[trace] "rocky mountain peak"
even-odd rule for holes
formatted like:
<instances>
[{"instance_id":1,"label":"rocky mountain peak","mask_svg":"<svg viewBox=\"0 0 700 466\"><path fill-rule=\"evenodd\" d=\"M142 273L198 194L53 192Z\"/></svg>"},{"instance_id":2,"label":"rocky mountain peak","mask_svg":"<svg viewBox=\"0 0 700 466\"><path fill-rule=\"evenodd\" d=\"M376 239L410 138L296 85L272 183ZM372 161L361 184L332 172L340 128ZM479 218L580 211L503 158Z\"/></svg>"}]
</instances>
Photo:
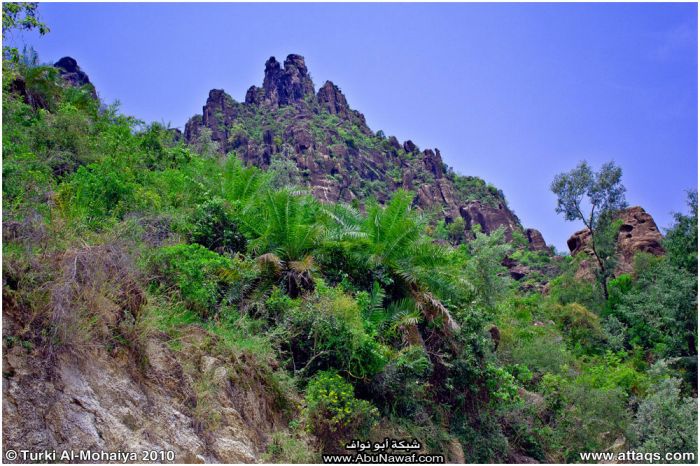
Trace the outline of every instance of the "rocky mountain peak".
<instances>
[{"instance_id":1,"label":"rocky mountain peak","mask_svg":"<svg viewBox=\"0 0 700 466\"><path fill-rule=\"evenodd\" d=\"M186 125L184 136L187 142L196 142L202 128L208 128L212 139L223 153L234 151L245 163L267 168L275 158L290 161L291 176L299 183L310 187L315 197L328 202L351 202L373 197L384 203L397 188L416 192L415 206L419 208L442 213L447 224L462 216L468 229L478 224L484 232L490 233L503 226L507 239L511 240L513 231L524 232L519 220L507 206L502 194L476 177L462 178L448 170L438 149L421 149L411 140L400 143L396 137L373 132L360 112L351 108L346 97L338 86L331 81L325 81L316 94L304 59L301 55L289 54L282 64L274 56L266 60L262 87L252 86L247 90L244 103L236 102L222 90L214 89L210 93L201 115L194 116ZM548 250L540 234L534 230L527 236L534 250Z\"/></svg>"},{"instance_id":2,"label":"rocky mountain peak","mask_svg":"<svg viewBox=\"0 0 700 466\"><path fill-rule=\"evenodd\" d=\"M74 58L67 56L57 61L53 66L58 69L61 76L65 82L74 87L81 87L87 85L91 87L93 97L97 98L96 92L88 76L80 67Z\"/></svg>"},{"instance_id":3,"label":"rocky mountain peak","mask_svg":"<svg viewBox=\"0 0 700 466\"><path fill-rule=\"evenodd\" d=\"M289 54L285 60L284 65L284 70L290 72L293 68L297 70L302 74L308 75L304 57L300 55L296 54Z\"/></svg>"},{"instance_id":4,"label":"rocky mountain peak","mask_svg":"<svg viewBox=\"0 0 700 466\"><path fill-rule=\"evenodd\" d=\"M285 60L283 69L274 56L269 58L265 64L263 85L261 90L255 87L251 87L246 94L246 103L253 104L264 103L272 107L288 105L302 100L309 95L314 95L314 86L306 66L304 58L300 55L290 53Z\"/></svg>"}]
</instances>

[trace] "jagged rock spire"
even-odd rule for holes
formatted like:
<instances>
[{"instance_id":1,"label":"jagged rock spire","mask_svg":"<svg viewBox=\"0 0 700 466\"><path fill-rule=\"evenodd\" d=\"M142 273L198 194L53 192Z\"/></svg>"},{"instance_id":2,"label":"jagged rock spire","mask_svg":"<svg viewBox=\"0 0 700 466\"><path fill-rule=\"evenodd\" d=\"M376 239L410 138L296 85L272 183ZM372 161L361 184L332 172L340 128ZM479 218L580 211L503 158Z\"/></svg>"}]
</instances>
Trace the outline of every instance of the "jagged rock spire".
<instances>
[{"instance_id":1,"label":"jagged rock spire","mask_svg":"<svg viewBox=\"0 0 700 466\"><path fill-rule=\"evenodd\" d=\"M326 81L324 85L318 90L317 99L320 105L330 113L344 118L348 118L350 114L350 109L346 99L342 92L335 84L330 81Z\"/></svg>"},{"instance_id":2,"label":"jagged rock spire","mask_svg":"<svg viewBox=\"0 0 700 466\"><path fill-rule=\"evenodd\" d=\"M262 88L252 87L247 90L245 103L250 104L257 104L264 103L274 107L292 104L303 100L310 95L314 95L314 86L305 64L305 59L301 55L291 54L286 57L283 68L274 56L266 60L263 84Z\"/></svg>"}]
</instances>

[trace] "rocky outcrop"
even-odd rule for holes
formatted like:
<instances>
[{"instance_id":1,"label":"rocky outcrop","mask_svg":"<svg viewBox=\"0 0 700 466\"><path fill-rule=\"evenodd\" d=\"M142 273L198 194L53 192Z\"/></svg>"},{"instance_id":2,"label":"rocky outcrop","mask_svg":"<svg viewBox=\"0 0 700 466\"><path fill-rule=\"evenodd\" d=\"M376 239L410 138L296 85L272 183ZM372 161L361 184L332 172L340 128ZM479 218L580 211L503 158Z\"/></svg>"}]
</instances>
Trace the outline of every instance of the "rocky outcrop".
<instances>
[{"instance_id":1,"label":"rocky outcrop","mask_svg":"<svg viewBox=\"0 0 700 466\"><path fill-rule=\"evenodd\" d=\"M441 157L440 151L438 149L432 150L428 149L423 152L423 162L426 170L432 174L436 179L440 179L444 174L444 164Z\"/></svg>"},{"instance_id":2,"label":"rocky outcrop","mask_svg":"<svg viewBox=\"0 0 700 466\"><path fill-rule=\"evenodd\" d=\"M305 59L301 55L289 54L284 62L284 69L273 56L265 64L265 72L262 90L262 102L273 107L287 105L301 101L306 97L314 94L314 86L305 64ZM246 103L259 103L258 90L252 87L247 94Z\"/></svg>"},{"instance_id":3,"label":"rocky outcrop","mask_svg":"<svg viewBox=\"0 0 700 466\"><path fill-rule=\"evenodd\" d=\"M624 273L631 272L633 263L634 255L638 252L646 252L657 256L665 253L662 243L663 237L651 215L646 212L643 208L637 206L630 208L624 210L619 217L623 222L619 229L618 238L618 250L620 257L618 268Z\"/></svg>"},{"instance_id":4,"label":"rocky outcrop","mask_svg":"<svg viewBox=\"0 0 700 466\"><path fill-rule=\"evenodd\" d=\"M202 125L211 129L211 136L212 140L224 143L228 140L230 123L234 121L237 115L237 110L234 99L221 89L213 89L209 93L206 105L203 107L202 120ZM219 124L222 119L224 124Z\"/></svg>"},{"instance_id":5,"label":"rocky outcrop","mask_svg":"<svg viewBox=\"0 0 700 466\"><path fill-rule=\"evenodd\" d=\"M88 76L78 65L77 61L71 57L63 57L54 64L53 66L58 69L63 80L70 85L77 87L88 86L94 98L98 98L95 89Z\"/></svg>"},{"instance_id":6,"label":"rocky outcrop","mask_svg":"<svg viewBox=\"0 0 700 466\"><path fill-rule=\"evenodd\" d=\"M403 148L406 153L412 153L417 151L418 149L416 145L410 140L404 141Z\"/></svg>"},{"instance_id":7,"label":"rocky outcrop","mask_svg":"<svg viewBox=\"0 0 700 466\"><path fill-rule=\"evenodd\" d=\"M633 262L635 254L639 252L644 252L656 255L661 255L665 252L662 245L663 237L651 215L646 212L642 207L637 206L624 209L614 217L621 221L617 237L617 263L615 274L629 273L633 271ZM585 229L575 232L567 241L572 257L581 253L592 255L590 230Z\"/></svg>"},{"instance_id":8,"label":"rocky outcrop","mask_svg":"<svg viewBox=\"0 0 700 466\"><path fill-rule=\"evenodd\" d=\"M529 245L529 249L533 251L540 251L549 252L550 250L545 241L541 233L536 229L528 228L525 232L527 240Z\"/></svg>"},{"instance_id":9,"label":"rocky outcrop","mask_svg":"<svg viewBox=\"0 0 700 466\"><path fill-rule=\"evenodd\" d=\"M348 118L350 114L350 110L346 98L337 86L330 81L326 81L324 85L319 90L317 94L317 98L320 105L324 109L330 114L337 115L342 118Z\"/></svg>"},{"instance_id":10,"label":"rocky outcrop","mask_svg":"<svg viewBox=\"0 0 700 466\"><path fill-rule=\"evenodd\" d=\"M504 228L506 239L511 241L513 231L521 228L518 220L512 212L501 203L496 207L491 206L478 201L472 201L459 208L460 213L466 224L467 230L471 230L475 225L479 225L483 233L490 234L500 227Z\"/></svg>"}]
</instances>

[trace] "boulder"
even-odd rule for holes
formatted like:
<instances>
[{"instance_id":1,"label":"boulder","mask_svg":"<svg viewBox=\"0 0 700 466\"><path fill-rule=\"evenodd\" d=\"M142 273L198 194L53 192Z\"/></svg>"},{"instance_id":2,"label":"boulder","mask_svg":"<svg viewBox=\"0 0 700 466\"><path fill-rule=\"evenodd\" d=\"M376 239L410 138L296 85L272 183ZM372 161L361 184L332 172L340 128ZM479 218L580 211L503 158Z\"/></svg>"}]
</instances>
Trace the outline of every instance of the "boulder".
<instances>
[{"instance_id":1,"label":"boulder","mask_svg":"<svg viewBox=\"0 0 700 466\"><path fill-rule=\"evenodd\" d=\"M403 147L405 152L410 153L414 152L418 150L417 146L410 140L408 140L403 143Z\"/></svg>"},{"instance_id":2,"label":"boulder","mask_svg":"<svg viewBox=\"0 0 700 466\"><path fill-rule=\"evenodd\" d=\"M655 255L661 255L665 252L662 245L663 238L652 216L641 207L637 206L621 210L614 218L622 220L617 237L617 256L618 262L614 275L633 272L633 262L635 254L639 252L645 252ZM567 241L572 257L582 252L592 256L592 250L590 245L591 237L590 229L576 231Z\"/></svg>"}]
</instances>

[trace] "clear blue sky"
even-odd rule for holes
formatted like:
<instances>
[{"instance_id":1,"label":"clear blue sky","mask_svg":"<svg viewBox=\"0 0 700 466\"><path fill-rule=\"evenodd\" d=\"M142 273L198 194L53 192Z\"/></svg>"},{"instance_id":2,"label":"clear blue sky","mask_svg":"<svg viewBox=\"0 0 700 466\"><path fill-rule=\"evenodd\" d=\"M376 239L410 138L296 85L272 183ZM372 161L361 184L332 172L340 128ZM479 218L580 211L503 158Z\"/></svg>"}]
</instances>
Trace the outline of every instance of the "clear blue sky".
<instances>
[{"instance_id":1,"label":"clear blue sky","mask_svg":"<svg viewBox=\"0 0 700 466\"><path fill-rule=\"evenodd\" d=\"M555 199L547 187L556 173L572 168L584 158L595 166L612 159L622 166L629 204L644 206L663 228L671 224L671 211L685 211L685 190L697 187L697 5L691 4L41 4L40 13L52 30L45 38L26 33L21 39L35 46L43 61L54 61L67 54L76 58L106 102L121 101L123 111L147 121L165 121L181 128L188 117L200 111L211 88L223 88L237 100L243 100L246 88L262 81L265 60L273 54L281 61L289 52L304 55L317 87L329 78L342 88L351 106L363 112L372 129L416 142L421 148L440 148L445 161L460 173L479 176L501 188L525 226L541 229L547 242L565 251L567 237L581 225L566 222L554 213Z\"/></svg>"}]
</instances>

